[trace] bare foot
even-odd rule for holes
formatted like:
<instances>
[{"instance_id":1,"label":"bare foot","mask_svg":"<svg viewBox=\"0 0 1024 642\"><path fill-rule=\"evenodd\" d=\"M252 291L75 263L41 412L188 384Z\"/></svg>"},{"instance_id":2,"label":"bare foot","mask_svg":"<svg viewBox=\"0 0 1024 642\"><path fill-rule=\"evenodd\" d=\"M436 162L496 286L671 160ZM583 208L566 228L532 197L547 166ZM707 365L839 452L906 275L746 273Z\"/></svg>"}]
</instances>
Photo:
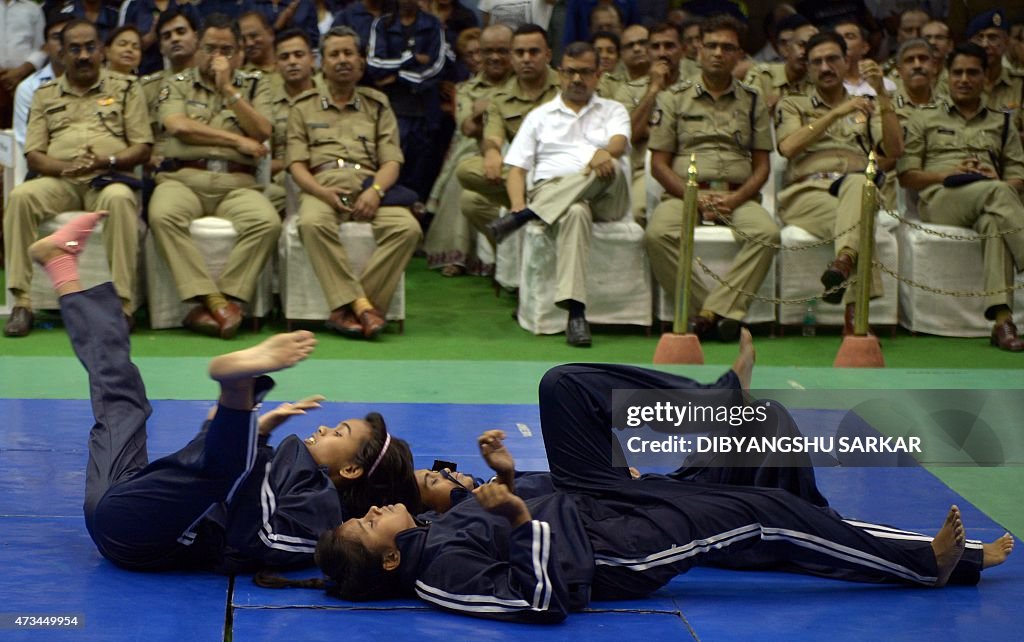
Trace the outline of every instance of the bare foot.
<instances>
[{"instance_id":1,"label":"bare foot","mask_svg":"<svg viewBox=\"0 0 1024 642\"><path fill-rule=\"evenodd\" d=\"M962 556L966 542L965 532L958 506L952 505L943 525L931 544L936 558L938 574L935 586L940 587L945 586L952 572Z\"/></svg>"},{"instance_id":2,"label":"bare foot","mask_svg":"<svg viewBox=\"0 0 1024 642\"><path fill-rule=\"evenodd\" d=\"M209 371L211 378L222 383L243 379L250 379L256 376L289 368L308 357L315 348L317 341L312 332L303 330L294 332L274 335L255 346L216 357L210 362Z\"/></svg>"},{"instance_id":3,"label":"bare foot","mask_svg":"<svg viewBox=\"0 0 1024 642\"><path fill-rule=\"evenodd\" d=\"M751 382L752 371L756 358L756 354L753 343L751 334L747 328L742 328L740 332L739 347L739 352L731 369L737 374L743 390L749 391Z\"/></svg>"},{"instance_id":4,"label":"bare foot","mask_svg":"<svg viewBox=\"0 0 1024 642\"><path fill-rule=\"evenodd\" d=\"M1012 535L1007 533L994 541L983 545L983 561L982 568L985 569L1002 564L1009 556L1012 552L1014 547L1014 540Z\"/></svg>"}]
</instances>

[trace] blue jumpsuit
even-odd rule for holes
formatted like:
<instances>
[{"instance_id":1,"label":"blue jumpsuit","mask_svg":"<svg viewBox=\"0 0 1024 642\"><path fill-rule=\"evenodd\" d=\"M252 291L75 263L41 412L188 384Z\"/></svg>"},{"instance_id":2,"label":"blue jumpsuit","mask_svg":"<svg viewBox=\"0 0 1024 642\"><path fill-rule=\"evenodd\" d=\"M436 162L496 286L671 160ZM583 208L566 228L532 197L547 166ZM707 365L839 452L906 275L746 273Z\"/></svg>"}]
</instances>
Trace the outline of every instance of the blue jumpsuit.
<instances>
[{"instance_id":1,"label":"blue jumpsuit","mask_svg":"<svg viewBox=\"0 0 1024 642\"><path fill-rule=\"evenodd\" d=\"M300 439L290 435L275 451L258 438L257 413L222 407L184 449L152 462L148 462L146 422L151 410L139 372L130 359L128 329L122 314L119 298L110 283L60 298L62 316L74 349L88 373L95 423L90 432L84 510L87 529L101 554L120 566L136 570L205 569L228 573L257 570L264 567L293 568L311 566L318 535L340 523L343 517L338 494L325 469L317 465ZM256 379L257 402L274 385L269 376Z\"/></svg>"},{"instance_id":2,"label":"blue jumpsuit","mask_svg":"<svg viewBox=\"0 0 1024 642\"><path fill-rule=\"evenodd\" d=\"M745 567L779 567L857 581L933 585L938 571L928 536L861 522L854 525L782 488L762 488L701 482L693 483L655 475L633 480L624 468L612 468L611 390L627 388L734 388L734 373L709 386L659 372L614 365L572 365L553 368L543 377L539 393L541 422L555 493L526 500L533 520L513 529L505 519L488 513L475 502L464 501L426 527L411 528L396 538L402 561L398 571L404 585L422 599L447 610L480 617L523 622L558 622L593 599L633 599L645 596L695 565L725 564L739 556ZM969 584L979 581L982 558L980 544L968 546L950 581Z\"/></svg>"}]
</instances>

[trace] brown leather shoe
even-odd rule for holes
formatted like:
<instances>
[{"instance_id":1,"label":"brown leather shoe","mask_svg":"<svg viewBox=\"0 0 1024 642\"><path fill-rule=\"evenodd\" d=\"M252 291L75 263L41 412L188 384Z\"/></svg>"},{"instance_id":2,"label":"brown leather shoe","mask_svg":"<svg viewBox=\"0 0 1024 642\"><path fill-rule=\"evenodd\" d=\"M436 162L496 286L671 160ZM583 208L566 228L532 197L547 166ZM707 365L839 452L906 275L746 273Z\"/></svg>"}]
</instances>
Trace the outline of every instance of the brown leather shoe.
<instances>
[{"instance_id":1,"label":"brown leather shoe","mask_svg":"<svg viewBox=\"0 0 1024 642\"><path fill-rule=\"evenodd\" d=\"M372 308L363 312L359 318L362 328L363 336L368 339L374 338L380 334L387 322L381 313L376 308Z\"/></svg>"},{"instance_id":2,"label":"brown leather shoe","mask_svg":"<svg viewBox=\"0 0 1024 642\"><path fill-rule=\"evenodd\" d=\"M821 276L821 282L825 288L827 290L837 286L848 280L853 273L856 267L856 261L846 254L839 254L835 259ZM825 302L833 304L841 303L846 288L842 288L822 297Z\"/></svg>"},{"instance_id":3,"label":"brown leather shoe","mask_svg":"<svg viewBox=\"0 0 1024 642\"><path fill-rule=\"evenodd\" d=\"M1017 328L1012 319L1008 319L994 326L990 340L991 344L1003 350L1014 352L1024 351L1024 342L1019 338Z\"/></svg>"},{"instance_id":4,"label":"brown leather shoe","mask_svg":"<svg viewBox=\"0 0 1024 642\"><path fill-rule=\"evenodd\" d=\"M211 311L211 315L219 327L219 336L223 339L232 339L236 334L241 324L243 318L240 306L232 301L228 301L226 305Z\"/></svg>"},{"instance_id":5,"label":"brown leather shoe","mask_svg":"<svg viewBox=\"0 0 1024 642\"><path fill-rule=\"evenodd\" d=\"M220 336L220 327L218 323L203 305L198 305L191 309L182 322L183 326L188 329L199 334L215 337Z\"/></svg>"},{"instance_id":6,"label":"brown leather shoe","mask_svg":"<svg viewBox=\"0 0 1024 642\"><path fill-rule=\"evenodd\" d=\"M327 328L347 337L354 338L363 338L363 326L355 316L352 310L348 307L344 307L333 311L324 324Z\"/></svg>"},{"instance_id":7,"label":"brown leather shoe","mask_svg":"<svg viewBox=\"0 0 1024 642\"><path fill-rule=\"evenodd\" d=\"M15 306L12 310L9 318L4 328L4 335L10 337L22 337L26 336L31 332L33 325L34 317L33 313L30 309L23 306Z\"/></svg>"}]
</instances>

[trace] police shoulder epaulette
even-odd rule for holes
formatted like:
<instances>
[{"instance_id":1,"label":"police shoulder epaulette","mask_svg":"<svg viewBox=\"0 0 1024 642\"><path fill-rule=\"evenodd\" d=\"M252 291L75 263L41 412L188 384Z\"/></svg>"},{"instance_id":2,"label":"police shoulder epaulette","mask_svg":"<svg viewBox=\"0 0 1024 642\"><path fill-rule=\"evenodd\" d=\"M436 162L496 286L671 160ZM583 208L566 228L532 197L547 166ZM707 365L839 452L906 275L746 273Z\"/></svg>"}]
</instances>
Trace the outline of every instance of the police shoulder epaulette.
<instances>
[{"instance_id":1,"label":"police shoulder epaulette","mask_svg":"<svg viewBox=\"0 0 1024 642\"><path fill-rule=\"evenodd\" d=\"M736 81L736 85L748 93L753 94L759 94L758 89L751 85L745 83L741 81Z\"/></svg>"},{"instance_id":2,"label":"police shoulder epaulette","mask_svg":"<svg viewBox=\"0 0 1024 642\"><path fill-rule=\"evenodd\" d=\"M46 88L53 87L57 85L59 79L55 78L47 81L41 84L37 90L41 90Z\"/></svg>"},{"instance_id":3,"label":"police shoulder epaulette","mask_svg":"<svg viewBox=\"0 0 1024 642\"><path fill-rule=\"evenodd\" d=\"M183 72L178 74L174 77L174 80L179 81L187 81L191 78L189 78L189 74L187 72Z\"/></svg>"},{"instance_id":4,"label":"police shoulder epaulette","mask_svg":"<svg viewBox=\"0 0 1024 642\"><path fill-rule=\"evenodd\" d=\"M666 89L674 93L678 93L697 86L695 82L689 79L682 78Z\"/></svg>"},{"instance_id":5,"label":"police shoulder epaulette","mask_svg":"<svg viewBox=\"0 0 1024 642\"><path fill-rule=\"evenodd\" d=\"M159 71L152 74L143 75L140 79L140 83L145 84L150 84L150 83L163 80L163 72Z\"/></svg>"}]
</instances>

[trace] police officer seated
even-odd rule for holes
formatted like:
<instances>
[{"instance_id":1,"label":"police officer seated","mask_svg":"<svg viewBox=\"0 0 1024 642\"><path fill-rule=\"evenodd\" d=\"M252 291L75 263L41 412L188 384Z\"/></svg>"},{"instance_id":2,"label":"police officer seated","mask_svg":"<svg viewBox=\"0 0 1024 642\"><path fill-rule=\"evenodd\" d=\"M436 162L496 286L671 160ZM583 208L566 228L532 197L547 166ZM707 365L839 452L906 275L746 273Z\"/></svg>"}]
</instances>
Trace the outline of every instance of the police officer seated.
<instances>
[{"instance_id":1,"label":"police officer seated","mask_svg":"<svg viewBox=\"0 0 1024 642\"><path fill-rule=\"evenodd\" d=\"M104 241L113 283L130 326L136 303L133 298L138 250L138 205L133 189L132 168L148 159L152 140L144 99L137 83L126 76L102 69L103 47L95 26L83 19L69 21L61 33L60 62L64 65L65 75L39 87L32 101L24 149L29 169L38 176L13 189L4 221L4 243L9 266L5 278L14 300L14 308L4 330L5 336L18 337L29 335L34 320L29 292L33 270L27 248L35 241L40 222L70 209L108 210L104 228Z\"/></svg>"},{"instance_id":2,"label":"police officer seated","mask_svg":"<svg viewBox=\"0 0 1024 642\"><path fill-rule=\"evenodd\" d=\"M386 324L382 310L386 310L422 234L409 208L418 196L410 190L395 186L403 160L396 118L384 93L358 85L365 69L359 35L349 27L333 27L323 39L321 49L324 84L301 95L289 115L286 165L301 190L297 229L331 311L326 326L344 336L369 339L377 336ZM367 222L371 226L377 246L360 276L354 273L339 237L339 223L350 220Z\"/></svg>"},{"instance_id":3,"label":"police officer seated","mask_svg":"<svg viewBox=\"0 0 1024 642\"><path fill-rule=\"evenodd\" d=\"M157 185L150 205L149 220L156 246L169 266L181 300L198 302L182 323L195 332L228 339L235 335L242 320L240 303L251 300L259 275L275 247L280 229L280 218L268 199L259 191L255 176L258 160L268 153L264 143L271 135L270 86L258 73L249 74L238 71L242 58L238 27L222 14L212 14L201 27L194 67L167 79L159 92L159 116L163 131L160 142L165 158L156 177ZM196 217L217 216L230 220L239 235L218 281L213 280L189 233L189 225Z\"/></svg>"}]
</instances>

